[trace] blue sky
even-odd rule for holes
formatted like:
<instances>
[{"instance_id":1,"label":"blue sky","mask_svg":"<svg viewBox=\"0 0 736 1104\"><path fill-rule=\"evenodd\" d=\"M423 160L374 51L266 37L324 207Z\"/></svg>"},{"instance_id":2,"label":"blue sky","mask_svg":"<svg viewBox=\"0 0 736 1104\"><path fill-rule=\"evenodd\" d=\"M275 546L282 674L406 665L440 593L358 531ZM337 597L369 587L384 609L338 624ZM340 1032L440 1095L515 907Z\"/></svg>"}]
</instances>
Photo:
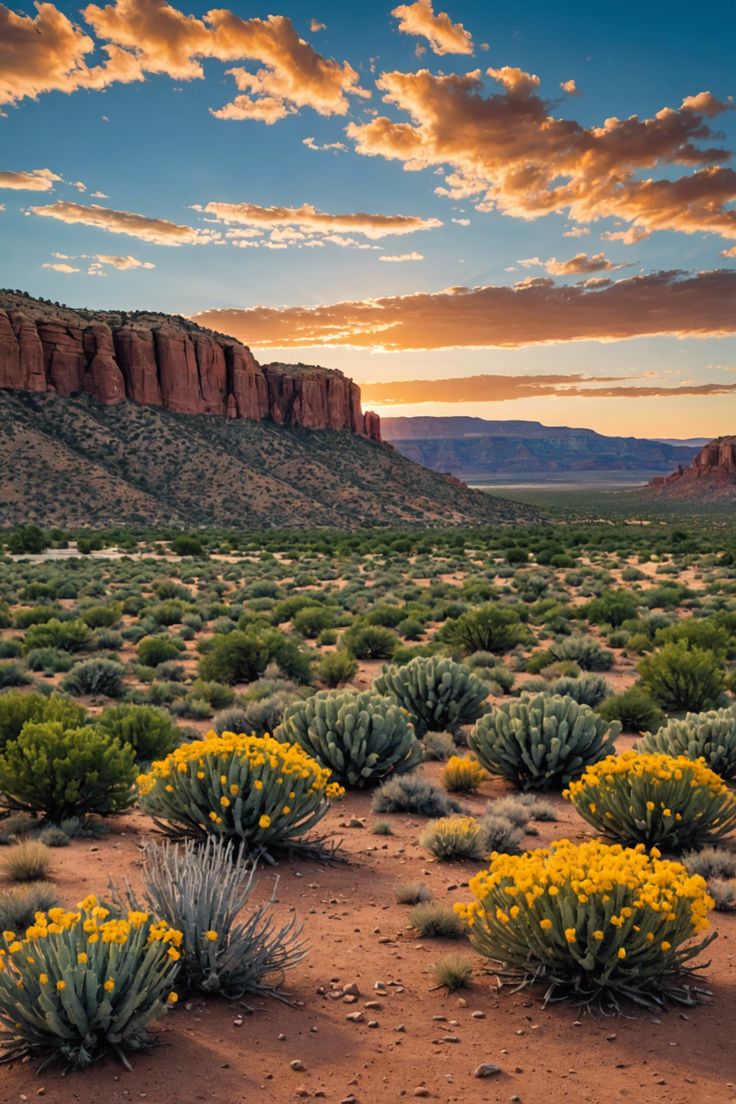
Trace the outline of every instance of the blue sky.
<instances>
[{"instance_id":1,"label":"blue sky","mask_svg":"<svg viewBox=\"0 0 736 1104\"><path fill-rule=\"evenodd\" d=\"M590 221L574 221L566 211L543 215L484 209L481 195L436 195L450 171L436 160L417 171L406 171L400 159L357 152L360 139L345 134L349 124L362 128L384 113L393 124L413 122L400 103L385 104L375 82L386 72L460 74L481 69L481 97L505 91L484 70L509 66L537 76L548 117L574 120L588 132L610 118L653 118L665 106L677 111L685 98L708 90L723 109L705 112L702 121L713 133L698 146L736 148L736 116L731 109L736 7L724 4L699 22L686 3L543 4L536 0L510 9L459 0L435 6L472 38L472 54L436 53L426 36L401 32L392 5L317 3L231 4L228 9L242 20L283 15L321 57L349 63L369 98L347 93L348 107L327 115L287 98L284 117L269 125L258 119L221 119L211 114L238 95L228 70L239 65L254 73L263 61L202 59L203 79L188 79L163 69L161 37L141 48L148 59L138 80L91 90L65 76L70 92L44 87L45 57L31 78L18 62L20 37L37 17L33 4L12 3L7 49L0 48L0 89L6 88L5 116L0 120L1 283L76 306L144 308L194 315L210 309L244 311L236 332L264 359L299 359L341 368L362 384L386 384L370 399L384 413L476 414L592 426L604 432L689 436L733 432L736 409L736 284L723 284L717 295L731 296L733 321L713 323L719 336L693 336L698 322L667 323L664 333L647 337L649 322L624 340L604 327L596 341L576 333L507 342L497 333L467 341L460 323L441 348L415 332L398 343L304 340L288 312L272 336L257 308L308 308L442 292L449 287L506 287L530 278L578 289L586 277L615 283L665 270L736 271L726 217L733 208L733 195L722 200L720 229L656 229L634 245L600 237L636 224L600 204ZM296 209L307 203L328 214L361 213L440 221L442 226L379 238L340 231L306 248L312 230L285 242L270 230L241 249L227 233L244 224L212 220L207 203ZM657 393L570 395L563 383L536 397L514 397L500 384L496 400L397 402L390 384L411 380L543 374L632 379ZM214 232L219 243L173 246L71 220L27 212L62 202L126 212ZM77 3L58 2L55 11L92 39L82 64L92 67L106 64L104 24L84 17ZM678 180L711 162L685 164L664 157L659 164L635 163L631 179ZM40 26L30 42L58 58L64 47L56 24ZM45 190L24 190L13 175L44 169L61 178ZM605 261L567 273L551 273L550 259L562 264L581 252ZM201 19L210 6L191 2L176 10ZM319 146L341 142L343 150L309 149L305 138ZM579 95L564 94L559 85L574 79ZM708 384L730 389L703 394L696 389ZM484 186L494 185L493 169L485 165ZM116 0L124 16L136 0ZM120 267L119 259L130 257L141 266ZM421 259L386 261L380 258L418 255ZM118 38L118 47L135 56L136 50ZM695 287L689 309L700 314ZM453 143L463 128L455 118ZM563 236L576 226L581 237Z\"/></svg>"}]
</instances>

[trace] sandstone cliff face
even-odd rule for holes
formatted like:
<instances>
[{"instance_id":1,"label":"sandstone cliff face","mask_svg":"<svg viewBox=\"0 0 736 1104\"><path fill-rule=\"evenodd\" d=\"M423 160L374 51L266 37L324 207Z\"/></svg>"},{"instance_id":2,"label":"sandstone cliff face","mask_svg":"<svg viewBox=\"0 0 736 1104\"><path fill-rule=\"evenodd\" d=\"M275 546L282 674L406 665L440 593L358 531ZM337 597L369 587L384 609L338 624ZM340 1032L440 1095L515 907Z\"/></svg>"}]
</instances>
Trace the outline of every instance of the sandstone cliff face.
<instances>
[{"instance_id":1,"label":"sandstone cliff face","mask_svg":"<svg viewBox=\"0 0 736 1104\"><path fill-rule=\"evenodd\" d=\"M165 408L180 414L206 414L258 420L271 419L277 424L292 427L346 430L380 442L380 418L372 412L362 413L359 386L339 372L314 366L273 363L261 367L248 348L236 340L163 316L146 316L142 319L108 313L73 312L8 293L0 297L0 389L52 392L68 397L84 390L106 405L129 401Z\"/></svg>"},{"instance_id":2,"label":"sandstone cliff face","mask_svg":"<svg viewBox=\"0 0 736 1104\"><path fill-rule=\"evenodd\" d=\"M669 497L685 499L689 498L736 497L736 436L724 436L713 440L700 451L690 465L686 467L680 466L676 472L664 478L657 478L648 485L654 492Z\"/></svg>"}]
</instances>

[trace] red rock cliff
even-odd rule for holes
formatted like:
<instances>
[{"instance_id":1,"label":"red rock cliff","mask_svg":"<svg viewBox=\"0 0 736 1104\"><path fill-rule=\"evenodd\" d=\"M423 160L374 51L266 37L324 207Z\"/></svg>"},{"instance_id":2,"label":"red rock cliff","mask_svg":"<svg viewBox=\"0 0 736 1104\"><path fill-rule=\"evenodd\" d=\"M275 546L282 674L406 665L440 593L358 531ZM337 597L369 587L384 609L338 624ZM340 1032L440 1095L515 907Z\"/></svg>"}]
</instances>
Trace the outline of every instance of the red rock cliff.
<instances>
[{"instance_id":1,"label":"red rock cliff","mask_svg":"<svg viewBox=\"0 0 736 1104\"><path fill-rule=\"evenodd\" d=\"M676 498L736 497L736 436L725 436L715 439L701 449L691 464L687 467L680 466L677 471L666 477L655 479L647 486L657 493Z\"/></svg>"},{"instance_id":2,"label":"red rock cliff","mask_svg":"<svg viewBox=\"0 0 736 1104\"><path fill-rule=\"evenodd\" d=\"M374 412L362 413L359 387L340 372L315 366L279 364L259 365L249 349L236 339L201 329L183 319L163 315L76 311L9 293L0 293L0 388L55 392L66 397L84 391L106 405L127 401L160 406L179 413L216 415L259 420L270 419L281 426L347 430L380 442L380 419Z\"/></svg>"}]
</instances>

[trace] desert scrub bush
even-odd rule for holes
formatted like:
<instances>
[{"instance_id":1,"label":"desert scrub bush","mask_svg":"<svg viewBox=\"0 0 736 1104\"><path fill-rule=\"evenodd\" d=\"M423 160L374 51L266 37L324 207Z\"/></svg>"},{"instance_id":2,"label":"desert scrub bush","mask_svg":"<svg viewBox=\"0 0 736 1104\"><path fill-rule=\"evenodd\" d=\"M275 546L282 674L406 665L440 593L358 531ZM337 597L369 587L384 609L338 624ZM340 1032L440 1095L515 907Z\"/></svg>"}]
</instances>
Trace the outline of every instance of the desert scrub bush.
<instances>
[{"instance_id":1,"label":"desert scrub bush","mask_svg":"<svg viewBox=\"0 0 736 1104\"><path fill-rule=\"evenodd\" d=\"M598 672L610 670L614 661L614 654L610 651L602 648L600 644L592 637L583 635L573 635L551 643L547 651L552 660L571 660L578 664L584 671L594 671Z\"/></svg>"},{"instance_id":2,"label":"desert scrub bush","mask_svg":"<svg viewBox=\"0 0 736 1104\"><path fill-rule=\"evenodd\" d=\"M706 880L709 894L713 897L716 911L736 911L736 853L721 847L706 847L699 850L685 853L682 857L682 862L691 873L702 876Z\"/></svg>"},{"instance_id":3,"label":"desert scrub bush","mask_svg":"<svg viewBox=\"0 0 736 1104\"><path fill-rule=\"evenodd\" d=\"M613 755L588 769L563 795L570 800L581 816L600 831L627 844L640 843L673 851L704 845L721 839L736 827L736 801L721 778L699 761L680 756L630 751L617 756Z\"/></svg>"},{"instance_id":4,"label":"desert scrub bush","mask_svg":"<svg viewBox=\"0 0 736 1104\"><path fill-rule=\"evenodd\" d=\"M588 674L578 678L570 677L560 677L550 683L549 690L550 694L570 697L579 703L595 708L610 694L610 689L605 679L601 676Z\"/></svg>"},{"instance_id":5,"label":"desert scrub bush","mask_svg":"<svg viewBox=\"0 0 736 1104\"><path fill-rule=\"evenodd\" d=\"M111 738L117 738L122 745L128 745L133 747L137 761L149 761L165 757L180 741L180 731L165 710L153 706L124 703L106 708L95 720L96 728Z\"/></svg>"},{"instance_id":6,"label":"desert scrub bush","mask_svg":"<svg viewBox=\"0 0 736 1104\"><path fill-rule=\"evenodd\" d=\"M570 698L541 694L534 696L524 695L518 700L504 703L479 719L468 737L468 745L485 769L506 779L524 790L545 790L560 788L584 769L612 752L621 727L615 722L607 724L587 706L580 704Z\"/></svg>"},{"instance_id":7,"label":"desert scrub bush","mask_svg":"<svg viewBox=\"0 0 736 1104\"><path fill-rule=\"evenodd\" d=\"M249 853L271 853L281 850L298 849L306 834L327 812L330 802L343 793L342 787L330 780L330 773L298 746L284 744L274 738L210 732L205 738L180 746L165 759L153 763L150 770L138 778L141 808L154 819L158 828L172 838L204 840L210 835L240 842Z\"/></svg>"},{"instance_id":8,"label":"desert scrub bush","mask_svg":"<svg viewBox=\"0 0 736 1104\"><path fill-rule=\"evenodd\" d=\"M173 638L164 636L146 636L138 642L137 652L139 663L149 667L156 667L165 662L175 659L179 656L180 649Z\"/></svg>"},{"instance_id":9,"label":"desert scrub bush","mask_svg":"<svg viewBox=\"0 0 736 1104\"><path fill-rule=\"evenodd\" d=\"M351 788L361 788L378 783L390 775L412 771L422 761L422 751L406 712L389 699L369 691L320 691L312 697L289 705L275 734L279 740L297 744L331 771L339 782Z\"/></svg>"},{"instance_id":10,"label":"desert scrub bush","mask_svg":"<svg viewBox=\"0 0 736 1104\"><path fill-rule=\"evenodd\" d=\"M457 809L457 803L451 799L437 786L415 774L393 777L381 785L374 793L371 808L375 813L411 813L432 818L442 817Z\"/></svg>"},{"instance_id":11,"label":"desert scrub bush","mask_svg":"<svg viewBox=\"0 0 736 1104\"><path fill-rule=\"evenodd\" d=\"M736 778L736 707L697 713L687 713L684 719L672 718L655 733L645 732L641 741L637 742L636 749L647 752L659 752L670 755L684 755L691 759L703 759L708 767L727 781Z\"/></svg>"},{"instance_id":12,"label":"desert scrub bush","mask_svg":"<svg viewBox=\"0 0 736 1104\"><path fill-rule=\"evenodd\" d=\"M559 819L555 807L551 802L542 800L530 793L511 795L488 802L485 817L490 815L506 818L519 827L525 828L530 820L542 822L554 822Z\"/></svg>"},{"instance_id":13,"label":"desert scrub bush","mask_svg":"<svg viewBox=\"0 0 736 1104\"><path fill-rule=\"evenodd\" d=\"M133 749L90 727L66 728L59 722L27 722L17 739L8 742L0 756L0 807L5 809L40 814L57 824L67 818L92 814L107 816L121 811L132 803L135 760Z\"/></svg>"},{"instance_id":14,"label":"desert scrub bush","mask_svg":"<svg viewBox=\"0 0 736 1104\"><path fill-rule=\"evenodd\" d=\"M486 778L486 773L477 760L471 757L464 757L453 755L440 773L440 780L447 790L452 793L474 793Z\"/></svg>"},{"instance_id":15,"label":"desert scrub bush","mask_svg":"<svg viewBox=\"0 0 736 1104\"><path fill-rule=\"evenodd\" d=\"M213 723L216 732L230 731L260 735L272 734L280 723L286 708L294 701L296 696L294 692L285 689L245 702L241 705L216 713Z\"/></svg>"},{"instance_id":16,"label":"desert scrub bush","mask_svg":"<svg viewBox=\"0 0 736 1104\"><path fill-rule=\"evenodd\" d=\"M61 685L64 690L75 695L99 695L115 698L122 696L124 690L123 679L125 672L124 666L116 661L94 658L75 664L63 679Z\"/></svg>"},{"instance_id":17,"label":"desert scrub bush","mask_svg":"<svg viewBox=\"0 0 736 1104\"><path fill-rule=\"evenodd\" d=\"M26 885L19 886L7 891L0 893L0 930L5 931L21 932L32 924L36 912L42 912L58 905L59 900L56 886L51 883L37 882Z\"/></svg>"},{"instance_id":18,"label":"desert scrub bush","mask_svg":"<svg viewBox=\"0 0 736 1104\"><path fill-rule=\"evenodd\" d=\"M458 938L464 935L464 926L451 906L423 901L415 904L409 915L409 922L422 938Z\"/></svg>"},{"instance_id":19,"label":"desert scrub bush","mask_svg":"<svg viewBox=\"0 0 736 1104\"><path fill-rule=\"evenodd\" d=\"M199 675L206 680L232 684L252 682L261 676L271 662L275 662L285 676L307 683L311 678L311 662L309 656L301 651L295 642L276 629L259 630L252 628L247 631L236 630L223 635L215 635L209 643L209 650L202 655L199 662Z\"/></svg>"},{"instance_id":20,"label":"desert scrub bush","mask_svg":"<svg viewBox=\"0 0 736 1104\"><path fill-rule=\"evenodd\" d=\"M449 861L471 859L481 857L485 849L485 837L481 824L471 816L453 815L434 820L425 828L420 837L420 845L441 861Z\"/></svg>"},{"instance_id":21,"label":"desert scrub bush","mask_svg":"<svg viewBox=\"0 0 736 1104\"><path fill-rule=\"evenodd\" d=\"M495 810L489 810L478 820L481 830L482 850L485 855L495 852L515 854L519 852L525 829L506 816L499 813Z\"/></svg>"},{"instance_id":22,"label":"desert scrub bush","mask_svg":"<svg viewBox=\"0 0 736 1104\"><path fill-rule=\"evenodd\" d=\"M191 685L189 693L199 700L205 700L214 710L222 710L232 705L235 698L235 693L231 687L218 682L196 679Z\"/></svg>"},{"instance_id":23,"label":"desert scrub bush","mask_svg":"<svg viewBox=\"0 0 736 1104\"><path fill-rule=\"evenodd\" d=\"M439 632L438 637L450 647L466 654L481 652L492 652L503 654L529 639L529 632L522 623L517 611L511 607L498 604L489 604L464 613L455 619L448 621Z\"/></svg>"},{"instance_id":24,"label":"desert scrub bush","mask_svg":"<svg viewBox=\"0 0 736 1104\"><path fill-rule=\"evenodd\" d=\"M338 650L322 656L317 667L317 678L328 687L335 688L344 683L350 682L358 671L358 662L350 652L345 650Z\"/></svg>"},{"instance_id":25,"label":"desert scrub bush","mask_svg":"<svg viewBox=\"0 0 736 1104\"><path fill-rule=\"evenodd\" d=\"M582 608L581 613L590 623L600 625L606 624L616 628L622 625L624 621L636 617L638 609L637 597L629 590L612 590L604 592L597 598L590 601Z\"/></svg>"},{"instance_id":26,"label":"desert scrub bush","mask_svg":"<svg viewBox=\"0 0 736 1104\"><path fill-rule=\"evenodd\" d=\"M24 645L27 651L39 648L55 648L72 653L76 653L84 648L89 640L90 632L86 624L80 620L61 621L56 617L42 624L36 624L29 628L24 637Z\"/></svg>"},{"instance_id":27,"label":"desert scrub bush","mask_svg":"<svg viewBox=\"0 0 736 1104\"><path fill-rule=\"evenodd\" d=\"M53 865L53 857L49 848L37 840L24 840L6 850L0 857L0 869L4 875L12 881L23 882L48 881Z\"/></svg>"},{"instance_id":28,"label":"desert scrub bush","mask_svg":"<svg viewBox=\"0 0 736 1104\"><path fill-rule=\"evenodd\" d=\"M624 731L639 732L658 729L664 720L664 715L660 707L642 686L635 684L619 694L609 697L599 705L597 711L602 718L609 722L618 721Z\"/></svg>"},{"instance_id":29,"label":"desert scrub bush","mask_svg":"<svg viewBox=\"0 0 736 1104\"><path fill-rule=\"evenodd\" d=\"M358 659L370 660L375 659L390 659L399 643L398 635L390 629L381 625L356 624L344 633L340 644Z\"/></svg>"},{"instance_id":30,"label":"desert scrub bush","mask_svg":"<svg viewBox=\"0 0 736 1104\"><path fill-rule=\"evenodd\" d=\"M487 686L467 667L448 658L436 656L426 657L417 656L404 666L385 666L373 683L373 690L392 699L411 714L417 736L421 737L428 731L456 731L461 725L473 723L482 713L488 692Z\"/></svg>"},{"instance_id":31,"label":"desert scrub bush","mask_svg":"<svg viewBox=\"0 0 736 1104\"><path fill-rule=\"evenodd\" d=\"M641 844L634 849L594 841L577 844L562 839L547 849L538 849L519 856L495 855L488 871L482 871L469 882L474 901L454 906L466 926L471 943L485 957L500 962L524 983L541 981L547 984L546 1000L567 997L581 1003L617 1009L623 999L657 1007L670 998L692 1004L697 995L690 962L710 940L693 945L690 940L708 927L707 912L712 905L704 878L691 874L679 863L660 859L658 851L647 854Z\"/></svg>"},{"instance_id":32,"label":"desert scrub bush","mask_svg":"<svg viewBox=\"0 0 736 1104\"><path fill-rule=\"evenodd\" d=\"M425 760L447 762L455 753L456 748L454 739L450 733L440 732L428 732L423 739L423 751Z\"/></svg>"},{"instance_id":33,"label":"desert scrub bush","mask_svg":"<svg viewBox=\"0 0 736 1104\"><path fill-rule=\"evenodd\" d=\"M255 884L255 869L240 858L233 842L211 837L202 845L191 839L181 843L164 842L146 848L139 895L128 885L116 894L116 902L132 909L145 908L181 932L180 987L187 992L216 993L232 999L239 999L248 994L267 994L279 996L284 972L296 966L306 952L296 914L280 923L275 920L268 902L253 907L247 918L239 915L248 903Z\"/></svg>"},{"instance_id":34,"label":"desert scrub bush","mask_svg":"<svg viewBox=\"0 0 736 1104\"><path fill-rule=\"evenodd\" d=\"M432 898L432 893L423 883L415 882L405 882L397 885L395 892L395 899L398 904L409 905L415 905L424 902L429 902Z\"/></svg>"},{"instance_id":35,"label":"desert scrub bush","mask_svg":"<svg viewBox=\"0 0 736 1104\"><path fill-rule=\"evenodd\" d=\"M667 643L662 649L642 659L638 668L641 685L665 710L675 712L689 710L695 712L711 709L717 706L724 689L724 677L717 657L710 651L692 646L685 640Z\"/></svg>"},{"instance_id":36,"label":"desert scrub bush","mask_svg":"<svg viewBox=\"0 0 736 1104\"><path fill-rule=\"evenodd\" d=\"M472 981L473 972L471 963L461 955L448 955L435 964L433 972L437 987L445 989L448 994L470 986Z\"/></svg>"},{"instance_id":37,"label":"desert scrub bush","mask_svg":"<svg viewBox=\"0 0 736 1104\"><path fill-rule=\"evenodd\" d=\"M115 917L91 895L72 912L57 907L37 914L22 938L6 931L0 976L0 1042L6 1058L29 1056L63 1060L71 1067L84 1068L112 1050L129 1066L123 1052L140 1049L150 1042L145 1030L148 1023L161 1016L178 997L173 990L180 955L181 933L144 912L134 911Z\"/></svg>"}]
</instances>

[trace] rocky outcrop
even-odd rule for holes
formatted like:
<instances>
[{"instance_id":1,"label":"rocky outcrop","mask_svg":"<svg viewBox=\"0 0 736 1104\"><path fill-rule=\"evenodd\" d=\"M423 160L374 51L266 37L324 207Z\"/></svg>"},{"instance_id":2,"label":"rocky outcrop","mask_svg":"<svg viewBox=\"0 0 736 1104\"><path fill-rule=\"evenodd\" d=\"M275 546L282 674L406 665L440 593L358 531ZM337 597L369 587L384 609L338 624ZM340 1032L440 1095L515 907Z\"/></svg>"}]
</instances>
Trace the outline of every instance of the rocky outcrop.
<instances>
[{"instance_id":1,"label":"rocky outcrop","mask_svg":"<svg viewBox=\"0 0 736 1104\"><path fill-rule=\"evenodd\" d=\"M736 498L736 436L724 436L715 439L701 449L691 464L687 467L680 465L676 471L667 477L654 479L648 486L648 490L661 496L680 499Z\"/></svg>"},{"instance_id":2,"label":"rocky outcrop","mask_svg":"<svg viewBox=\"0 0 736 1104\"><path fill-rule=\"evenodd\" d=\"M180 317L139 313L75 311L9 292L0 294L0 389L53 392L66 398L84 391L106 406L128 401L160 407L182 414L199 414L272 421L286 427L346 430L379 442L381 438L379 416L362 412L359 386L340 372L316 366L273 363L261 367L249 349L234 338L203 329Z\"/></svg>"}]
</instances>

